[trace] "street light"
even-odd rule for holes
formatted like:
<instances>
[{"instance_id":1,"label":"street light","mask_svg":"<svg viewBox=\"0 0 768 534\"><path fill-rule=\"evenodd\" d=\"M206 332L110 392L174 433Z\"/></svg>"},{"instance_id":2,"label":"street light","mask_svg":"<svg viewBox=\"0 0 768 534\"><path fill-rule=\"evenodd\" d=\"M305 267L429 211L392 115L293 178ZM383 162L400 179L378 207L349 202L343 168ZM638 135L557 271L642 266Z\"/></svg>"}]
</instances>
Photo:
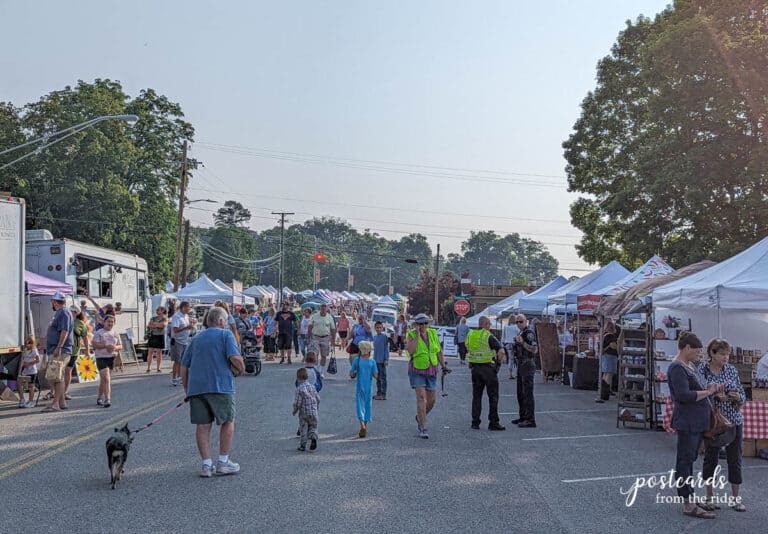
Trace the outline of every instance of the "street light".
<instances>
[{"instance_id":1,"label":"street light","mask_svg":"<svg viewBox=\"0 0 768 534\"><path fill-rule=\"evenodd\" d=\"M379 295L380 293L379 287L380 288L382 288L386 286L388 284L382 284L378 285L371 283L368 284L372 286L376 289L376 294Z\"/></svg>"},{"instance_id":2,"label":"street light","mask_svg":"<svg viewBox=\"0 0 768 534\"><path fill-rule=\"evenodd\" d=\"M185 219L183 243L182 268L182 287L185 287L188 276L187 268L189 244L190 224L189 219ZM189 205L194 203L201 202L217 204L219 202L211 199L185 199L185 205ZM197 208L189 208L193 210Z\"/></svg>"},{"instance_id":3,"label":"street light","mask_svg":"<svg viewBox=\"0 0 768 534\"><path fill-rule=\"evenodd\" d=\"M0 151L0 156L37 143L43 143L42 145L22 156L10 162L0 166L0 170L19 162L34 154L63 140L83 130L100 122L108 120L118 120L125 121L130 125L135 124L138 120L137 115L128 114L123 115L109 115L98 117L58 131L46 134L41 137L7 149Z\"/></svg>"}]
</instances>

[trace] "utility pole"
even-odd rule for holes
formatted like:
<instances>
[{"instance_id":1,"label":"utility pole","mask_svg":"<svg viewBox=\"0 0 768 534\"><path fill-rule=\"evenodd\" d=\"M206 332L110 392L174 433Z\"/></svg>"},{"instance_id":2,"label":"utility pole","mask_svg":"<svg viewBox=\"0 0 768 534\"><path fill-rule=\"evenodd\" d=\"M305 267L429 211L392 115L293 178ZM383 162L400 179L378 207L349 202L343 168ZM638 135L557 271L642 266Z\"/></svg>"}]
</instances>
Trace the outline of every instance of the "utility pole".
<instances>
[{"instance_id":1,"label":"utility pole","mask_svg":"<svg viewBox=\"0 0 768 534\"><path fill-rule=\"evenodd\" d=\"M183 210L184 210L187 175L187 163L188 141L184 140L183 146L182 167L179 192L179 202L177 228L178 229L176 243L174 269L174 280L173 278L174 291L178 291L179 287L180 273L181 248L182 244L182 234L181 229L184 222Z\"/></svg>"},{"instance_id":2,"label":"utility pole","mask_svg":"<svg viewBox=\"0 0 768 534\"><path fill-rule=\"evenodd\" d=\"M439 314L438 310L439 302L439 273L440 251L440 244L437 244L437 253L435 259L435 281L434 304L434 323L435 325L439 324Z\"/></svg>"},{"instance_id":3,"label":"utility pole","mask_svg":"<svg viewBox=\"0 0 768 534\"><path fill-rule=\"evenodd\" d=\"M188 267L187 269L188 261L189 240L190 228L190 220L185 221L184 237L183 258L182 263L181 286L182 288L187 285L188 275Z\"/></svg>"},{"instance_id":4,"label":"utility pole","mask_svg":"<svg viewBox=\"0 0 768 534\"><path fill-rule=\"evenodd\" d=\"M352 286L351 281L351 266L348 262L347 266L348 268L348 291L350 291Z\"/></svg>"},{"instance_id":5,"label":"utility pole","mask_svg":"<svg viewBox=\"0 0 768 534\"><path fill-rule=\"evenodd\" d=\"M294 215L294 212L270 212L274 215L280 215L281 219L280 255L279 283L278 294L278 308L282 303L283 284L284 268L284 235L285 219L286 215Z\"/></svg>"},{"instance_id":6,"label":"utility pole","mask_svg":"<svg viewBox=\"0 0 768 534\"><path fill-rule=\"evenodd\" d=\"M390 294L390 295L394 293L392 286L392 268L390 265L389 270L388 290L388 294Z\"/></svg>"},{"instance_id":7,"label":"utility pole","mask_svg":"<svg viewBox=\"0 0 768 534\"><path fill-rule=\"evenodd\" d=\"M318 264L316 260L313 260L313 269L312 273L313 287L313 294L317 289L317 285L318 281L317 278L317 274ZM317 245L317 236L314 236L314 248L313 259L318 254Z\"/></svg>"}]
</instances>

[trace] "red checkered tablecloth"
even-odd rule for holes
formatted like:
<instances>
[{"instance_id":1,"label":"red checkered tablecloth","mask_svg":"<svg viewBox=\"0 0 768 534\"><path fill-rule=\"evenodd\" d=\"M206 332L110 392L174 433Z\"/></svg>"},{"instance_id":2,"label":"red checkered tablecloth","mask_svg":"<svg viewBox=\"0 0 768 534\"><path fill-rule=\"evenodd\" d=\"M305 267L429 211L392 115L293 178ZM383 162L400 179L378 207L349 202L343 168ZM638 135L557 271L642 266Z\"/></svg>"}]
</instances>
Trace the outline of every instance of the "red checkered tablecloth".
<instances>
[{"instance_id":1,"label":"red checkered tablecloth","mask_svg":"<svg viewBox=\"0 0 768 534\"><path fill-rule=\"evenodd\" d=\"M741 410L744 421L743 437L746 439L768 439L768 401L748 401L742 406ZM671 427L671 422L673 410L673 403L670 399L666 404L663 422L663 428L669 432L675 432Z\"/></svg>"}]
</instances>

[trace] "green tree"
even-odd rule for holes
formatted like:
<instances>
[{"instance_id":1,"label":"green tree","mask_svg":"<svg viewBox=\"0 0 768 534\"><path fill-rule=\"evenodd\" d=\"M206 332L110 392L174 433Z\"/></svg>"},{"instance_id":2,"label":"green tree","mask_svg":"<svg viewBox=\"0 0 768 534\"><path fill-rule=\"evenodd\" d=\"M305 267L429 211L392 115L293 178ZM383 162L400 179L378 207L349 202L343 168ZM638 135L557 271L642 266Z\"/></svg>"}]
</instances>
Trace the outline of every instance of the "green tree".
<instances>
[{"instance_id":1,"label":"green tree","mask_svg":"<svg viewBox=\"0 0 768 534\"><path fill-rule=\"evenodd\" d=\"M461 244L461 254L449 254L446 269L455 273L470 272L472 279L488 284L493 283L506 285L513 283L525 285L532 280L544 283L555 277L558 269L558 262L540 242L520 237L519 234L509 234L502 237L492 231L472 231L468 239Z\"/></svg>"},{"instance_id":2,"label":"green tree","mask_svg":"<svg viewBox=\"0 0 768 534\"><path fill-rule=\"evenodd\" d=\"M201 236L203 256L203 270L211 278L228 282L234 279L242 282L246 286L255 283L257 276L253 261L257 257L258 246L257 241L249 230L236 226L220 226L208 230Z\"/></svg>"},{"instance_id":3,"label":"green tree","mask_svg":"<svg viewBox=\"0 0 768 534\"><path fill-rule=\"evenodd\" d=\"M408 308L410 314L426 313L432 315L434 314L434 303L435 281L434 271L422 270L421 276L417 283L409 289L408 296ZM441 310L445 307L445 302L452 299L454 295L458 294L460 287L458 278L451 272L444 272L439 276L438 299ZM442 324L446 324L440 317L447 317L441 312L438 318Z\"/></svg>"},{"instance_id":4,"label":"green tree","mask_svg":"<svg viewBox=\"0 0 768 534\"><path fill-rule=\"evenodd\" d=\"M244 226L244 223L248 223L251 218L251 212L247 209L239 202L231 200L228 200L213 216L216 226Z\"/></svg>"},{"instance_id":5,"label":"green tree","mask_svg":"<svg viewBox=\"0 0 768 534\"><path fill-rule=\"evenodd\" d=\"M0 183L15 195L26 198L28 206L28 228L48 228L56 235L137 254L147 259L156 288L171 276L175 251L176 213L171 199L178 185L178 167L183 139L191 139L194 132L190 124L184 121L181 107L149 89L131 99L117 82L97 79L93 83L79 82L76 86L54 91L17 111L9 104L0 105L0 149L17 144L20 132L25 139L33 139L102 115L133 113L140 118L132 128L119 121L105 121L44 149L20 163L0 172ZM12 153L15 158L24 151Z\"/></svg>"},{"instance_id":6,"label":"green tree","mask_svg":"<svg viewBox=\"0 0 768 534\"><path fill-rule=\"evenodd\" d=\"M768 234L765 203L768 198L767 151L765 133L768 105L768 34L763 3L743 0L729 2L680 0L652 20L642 17L626 26L608 56L598 63L597 86L582 102L582 113L564 146L570 190L588 194L571 205L571 222L585 233L577 251L586 261L604 264L614 258L633 266L658 252L673 264L682 265L705 258L719 260L731 255Z\"/></svg>"}]
</instances>

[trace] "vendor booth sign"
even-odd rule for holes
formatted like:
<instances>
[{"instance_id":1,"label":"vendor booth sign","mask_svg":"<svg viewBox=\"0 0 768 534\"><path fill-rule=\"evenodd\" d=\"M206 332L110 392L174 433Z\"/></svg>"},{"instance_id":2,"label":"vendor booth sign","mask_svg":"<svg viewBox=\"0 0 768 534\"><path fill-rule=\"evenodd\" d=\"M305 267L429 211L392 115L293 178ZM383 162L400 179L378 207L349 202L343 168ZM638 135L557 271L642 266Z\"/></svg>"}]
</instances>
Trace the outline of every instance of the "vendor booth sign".
<instances>
[{"instance_id":1,"label":"vendor booth sign","mask_svg":"<svg viewBox=\"0 0 768 534\"><path fill-rule=\"evenodd\" d=\"M587 295L582 295L577 297L577 311L590 311L594 312L598 307L602 299L602 295L594 295L591 294Z\"/></svg>"}]
</instances>

